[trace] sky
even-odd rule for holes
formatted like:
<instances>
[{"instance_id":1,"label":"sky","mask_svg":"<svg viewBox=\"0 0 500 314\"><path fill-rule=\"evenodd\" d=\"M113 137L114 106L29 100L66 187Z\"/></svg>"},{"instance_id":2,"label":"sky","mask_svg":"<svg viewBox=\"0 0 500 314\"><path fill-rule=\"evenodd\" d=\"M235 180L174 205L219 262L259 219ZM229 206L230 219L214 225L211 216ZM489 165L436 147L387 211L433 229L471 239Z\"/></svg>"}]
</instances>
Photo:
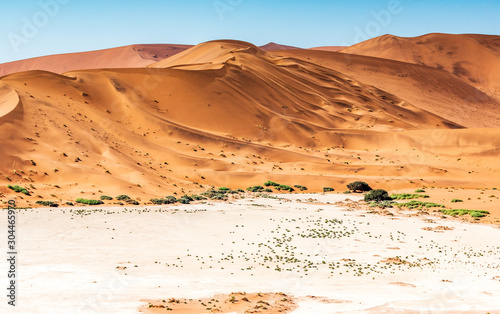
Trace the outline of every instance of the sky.
<instances>
[{"instance_id":1,"label":"sky","mask_svg":"<svg viewBox=\"0 0 500 314\"><path fill-rule=\"evenodd\" d=\"M102 49L135 44L161 43L178 44L194 44L217 39L237 39L260 45L272 42L305 48L321 46L351 45L368 39L386 34L409 37L438 32L443 33L476 33L500 35L500 0L491 0L474 2L458 0L435 1L419 0L359 0L355 1L339 0L304 1L300 0L275 1L271 0L146 0L136 1L126 0L88 1L68 0L37 0L14 1L0 0L0 63L46 55Z\"/></svg>"}]
</instances>

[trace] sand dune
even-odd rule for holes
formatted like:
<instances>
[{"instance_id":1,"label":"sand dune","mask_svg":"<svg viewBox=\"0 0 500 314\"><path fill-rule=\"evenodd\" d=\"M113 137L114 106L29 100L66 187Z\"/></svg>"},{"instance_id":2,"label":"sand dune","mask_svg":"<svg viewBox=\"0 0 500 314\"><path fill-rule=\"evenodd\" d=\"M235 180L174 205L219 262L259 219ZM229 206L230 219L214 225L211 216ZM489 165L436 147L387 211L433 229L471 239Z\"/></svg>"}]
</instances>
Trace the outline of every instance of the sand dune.
<instances>
[{"instance_id":1,"label":"sand dune","mask_svg":"<svg viewBox=\"0 0 500 314\"><path fill-rule=\"evenodd\" d=\"M435 33L412 38L408 38L386 35L360 43L356 45L342 49L341 52L395 60L429 66L444 70L457 76L495 98L500 100L500 36L467 34L461 35L441 34Z\"/></svg>"},{"instance_id":2,"label":"sand dune","mask_svg":"<svg viewBox=\"0 0 500 314\"><path fill-rule=\"evenodd\" d=\"M425 66L371 57L331 52L303 50L277 51L280 56L296 58L338 71L364 83L384 90L401 98L419 108L433 113L463 126L472 128L487 127L500 128L500 101L482 92L467 82L446 71Z\"/></svg>"},{"instance_id":3,"label":"sand dune","mask_svg":"<svg viewBox=\"0 0 500 314\"><path fill-rule=\"evenodd\" d=\"M309 50L313 50L326 51L335 52L340 50L346 48L345 46L320 46L322 47L317 47L309 48Z\"/></svg>"},{"instance_id":4,"label":"sand dune","mask_svg":"<svg viewBox=\"0 0 500 314\"><path fill-rule=\"evenodd\" d=\"M141 45L133 45L101 50L85 52L52 55L28 59L0 64L0 77L9 74L33 70L43 70L61 74L68 71L86 69L115 68L129 68L144 67L174 55L193 46L191 45L165 44L143 44ZM296 47L272 43L272 42L260 47L264 51L271 50L300 49Z\"/></svg>"},{"instance_id":5,"label":"sand dune","mask_svg":"<svg viewBox=\"0 0 500 314\"><path fill-rule=\"evenodd\" d=\"M85 69L110 68L120 68L143 67L173 55L190 47L189 45L154 44L148 45L134 45L108 49L94 51L53 55L23 60L0 64L0 76L24 71L35 70L43 70L61 74L72 70Z\"/></svg>"},{"instance_id":6,"label":"sand dune","mask_svg":"<svg viewBox=\"0 0 500 314\"><path fill-rule=\"evenodd\" d=\"M459 119L470 103L454 108L450 103L476 90L448 72L417 65L337 53L306 50L266 52L250 43L226 40L203 43L145 68L71 71L61 75L43 71L31 71L8 75L0 79L1 93L0 141L2 148L0 167L1 193L10 193L5 184L28 185L35 195L52 199L94 198L103 193L112 195L129 194L145 201L152 197L175 193L179 195L207 189L210 185L243 188L272 180L291 185L302 184L317 192L327 185L343 191L347 182L362 179L376 186L394 189L434 186L490 187L500 183L493 174L499 170L494 158L500 144L498 129L462 129L468 119ZM403 70L410 72L408 81L398 88L396 74ZM382 73L372 75L363 70L372 60ZM433 88L432 97L422 97L422 86ZM479 103L481 109L494 115L494 109ZM447 106L438 106L440 97ZM25 197L25 201L34 202L35 198ZM340 62L347 56L352 62ZM484 118L491 127L495 122ZM426 85L424 76L431 81Z\"/></svg>"}]
</instances>

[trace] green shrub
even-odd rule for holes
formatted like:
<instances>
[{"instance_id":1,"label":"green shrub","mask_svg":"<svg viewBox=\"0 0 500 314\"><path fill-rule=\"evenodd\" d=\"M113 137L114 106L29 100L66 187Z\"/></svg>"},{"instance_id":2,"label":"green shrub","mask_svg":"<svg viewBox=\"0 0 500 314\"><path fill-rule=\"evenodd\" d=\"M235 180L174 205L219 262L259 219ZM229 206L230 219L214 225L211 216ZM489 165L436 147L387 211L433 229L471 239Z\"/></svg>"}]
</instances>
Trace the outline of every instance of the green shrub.
<instances>
[{"instance_id":1,"label":"green shrub","mask_svg":"<svg viewBox=\"0 0 500 314\"><path fill-rule=\"evenodd\" d=\"M387 200L386 201L376 202L372 202L370 205L370 207L378 207L383 209L388 208L393 208L393 205L397 202Z\"/></svg>"},{"instance_id":2,"label":"green shrub","mask_svg":"<svg viewBox=\"0 0 500 314\"><path fill-rule=\"evenodd\" d=\"M244 193L246 192L242 189L236 189L235 192L240 193Z\"/></svg>"},{"instance_id":3,"label":"green shrub","mask_svg":"<svg viewBox=\"0 0 500 314\"><path fill-rule=\"evenodd\" d=\"M128 200L127 203L133 205L140 205L140 203L138 201L134 200Z\"/></svg>"},{"instance_id":4,"label":"green shrub","mask_svg":"<svg viewBox=\"0 0 500 314\"><path fill-rule=\"evenodd\" d=\"M360 181L356 181L347 185L347 188L352 191L355 192L363 192L370 191L373 189L365 182Z\"/></svg>"},{"instance_id":5,"label":"green shrub","mask_svg":"<svg viewBox=\"0 0 500 314\"><path fill-rule=\"evenodd\" d=\"M415 193L425 193L425 190L421 189L417 189L416 188Z\"/></svg>"},{"instance_id":6,"label":"green shrub","mask_svg":"<svg viewBox=\"0 0 500 314\"><path fill-rule=\"evenodd\" d=\"M413 201L408 202L404 203L399 203L395 204L396 206L400 208L405 207L411 209L420 209L424 207L427 208L441 207L443 208L446 206L430 202L426 202L413 200Z\"/></svg>"},{"instance_id":7,"label":"green shrub","mask_svg":"<svg viewBox=\"0 0 500 314\"><path fill-rule=\"evenodd\" d=\"M192 200L191 198L191 200L187 198L183 198L185 197L181 198L178 200L179 203L184 204L189 204Z\"/></svg>"},{"instance_id":8,"label":"green shrub","mask_svg":"<svg viewBox=\"0 0 500 314\"><path fill-rule=\"evenodd\" d=\"M281 184L272 181L268 181L264 183L264 186L268 187L269 186L279 187L280 185Z\"/></svg>"},{"instance_id":9,"label":"green shrub","mask_svg":"<svg viewBox=\"0 0 500 314\"><path fill-rule=\"evenodd\" d=\"M112 197L105 195L100 196L100 199L103 200L113 200L113 198Z\"/></svg>"},{"instance_id":10,"label":"green shrub","mask_svg":"<svg viewBox=\"0 0 500 314\"><path fill-rule=\"evenodd\" d=\"M459 199L452 199L451 201L452 203L463 202L463 200Z\"/></svg>"},{"instance_id":11,"label":"green shrub","mask_svg":"<svg viewBox=\"0 0 500 314\"><path fill-rule=\"evenodd\" d=\"M451 216L460 216L467 215L467 214L474 218L478 218L485 217L485 215L490 214L488 211L482 210L477 210L457 209L443 209L445 210L440 210L443 214Z\"/></svg>"},{"instance_id":12,"label":"green shrub","mask_svg":"<svg viewBox=\"0 0 500 314\"><path fill-rule=\"evenodd\" d=\"M156 205L160 205L164 204L164 199L163 199L153 198L155 199L150 199L151 202Z\"/></svg>"},{"instance_id":13,"label":"green shrub","mask_svg":"<svg viewBox=\"0 0 500 314\"><path fill-rule=\"evenodd\" d=\"M254 192L260 192L264 190L264 187L260 186L255 186L247 188L247 191Z\"/></svg>"},{"instance_id":14,"label":"green shrub","mask_svg":"<svg viewBox=\"0 0 500 314\"><path fill-rule=\"evenodd\" d=\"M372 190L365 194L364 201L367 202L373 201L376 202L381 202L387 200L393 200L389 197L388 192L382 189L378 189L376 190Z\"/></svg>"},{"instance_id":15,"label":"green shrub","mask_svg":"<svg viewBox=\"0 0 500 314\"><path fill-rule=\"evenodd\" d=\"M75 205L71 202L67 201L66 204L66 205L70 206L74 206Z\"/></svg>"},{"instance_id":16,"label":"green shrub","mask_svg":"<svg viewBox=\"0 0 500 314\"><path fill-rule=\"evenodd\" d=\"M274 191L271 189L267 188L262 191L264 192L271 193Z\"/></svg>"},{"instance_id":17,"label":"green shrub","mask_svg":"<svg viewBox=\"0 0 500 314\"><path fill-rule=\"evenodd\" d=\"M118 200L123 201L127 201L131 199L128 195L120 195L115 198Z\"/></svg>"},{"instance_id":18,"label":"green shrub","mask_svg":"<svg viewBox=\"0 0 500 314\"><path fill-rule=\"evenodd\" d=\"M393 194L389 196L393 199L400 200L412 199L421 198L429 198L429 196L428 195L416 194L411 194L403 193L401 194Z\"/></svg>"},{"instance_id":19,"label":"green shrub","mask_svg":"<svg viewBox=\"0 0 500 314\"><path fill-rule=\"evenodd\" d=\"M329 187L323 187L323 192L332 192L335 190L333 188Z\"/></svg>"},{"instance_id":20,"label":"green shrub","mask_svg":"<svg viewBox=\"0 0 500 314\"><path fill-rule=\"evenodd\" d=\"M191 195L192 199L197 201L206 200L207 198L202 196L196 195L192 195L192 197Z\"/></svg>"},{"instance_id":21,"label":"green shrub","mask_svg":"<svg viewBox=\"0 0 500 314\"><path fill-rule=\"evenodd\" d=\"M278 190L281 191L281 190L286 191L293 192L294 190L291 186L285 185L279 185L278 187L274 187Z\"/></svg>"},{"instance_id":22,"label":"green shrub","mask_svg":"<svg viewBox=\"0 0 500 314\"><path fill-rule=\"evenodd\" d=\"M42 205L43 206L52 207L56 207L60 206L56 203L52 201L36 201L36 204Z\"/></svg>"},{"instance_id":23,"label":"green shrub","mask_svg":"<svg viewBox=\"0 0 500 314\"><path fill-rule=\"evenodd\" d=\"M30 195L29 191L25 188L21 187L17 185L11 186L13 185L7 185L8 188L18 193L22 193L26 195L30 196Z\"/></svg>"},{"instance_id":24,"label":"green shrub","mask_svg":"<svg viewBox=\"0 0 500 314\"><path fill-rule=\"evenodd\" d=\"M216 190L210 190L202 193L200 194L210 199L215 200L227 200L228 198L227 193L224 193L224 191Z\"/></svg>"},{"instance_id":25,"label":"green shrub","mask_svg":"<svg viewBox=\"0 0 500 314\"><path fill-rule=\"evenodd\" d=\"M222 191L229 191L232 190L226 187L219 187L219 190Z\"/></svg>"},{"instance_id":26,"label":"green shrub","mask_svg":"<svg viewBox=\"0 0 500 314\"><path fill-rule=\"evenodd\" d=\"M84 204L89 205L100 205L104 203L100 200L95 200L79 198L77 200L76 198L76 203Z\"/></svg>"},{"instance_id":27,"label":"green shrub","mask_svg":"<svg viewBox=\"0 0 500 314\"><path fill-rule=\"evenodd\" d=\"M295 185L293 186L301 191L309 190L307 188L307 187L300 185Z\"/></svg>"}]
</instances>

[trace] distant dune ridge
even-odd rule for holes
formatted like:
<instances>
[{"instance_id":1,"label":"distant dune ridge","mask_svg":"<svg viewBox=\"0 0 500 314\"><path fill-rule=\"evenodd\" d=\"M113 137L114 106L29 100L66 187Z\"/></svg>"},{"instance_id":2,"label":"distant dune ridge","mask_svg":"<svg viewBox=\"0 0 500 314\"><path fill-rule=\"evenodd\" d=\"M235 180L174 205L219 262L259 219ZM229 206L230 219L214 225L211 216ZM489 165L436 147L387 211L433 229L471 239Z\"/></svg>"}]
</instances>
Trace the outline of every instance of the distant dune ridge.
<instances>
[{"instance_id":1,"label":"distant dune ridge","mask_svg":"<svg viewBox=\"0 0 500 314\"><path fill-rule=\"evenodd\" d=\"M36 194L53 194L60 198L79 196L92 197L92 193L129 194L145 199L170 193L184 194L214 186L242 188L272 180L291 185L300 184L319 191L326 185L343 190L347 182L360 179L381 187L394 188L429 186L453 186L476 187L500 183L497 158L500 147L500 105L493 71L471 56L479 50L494 67L498 61L498 37L473 35L452 36L432 34L422 38L402 39L385 36L334 52L288 47L271 43L261 48L246 42L230 40L211 41L194 46L172 45L136 45L88 53L51 56L27 60L23 67L47 65L52 72L38 70L10 74L0 78L0 168L1 192L7 193L6 184L32 185ZM0 69L14 69L14 64L3 64ZM452 71L456 63L465 71Z\"/></svg>"}]
</instances>

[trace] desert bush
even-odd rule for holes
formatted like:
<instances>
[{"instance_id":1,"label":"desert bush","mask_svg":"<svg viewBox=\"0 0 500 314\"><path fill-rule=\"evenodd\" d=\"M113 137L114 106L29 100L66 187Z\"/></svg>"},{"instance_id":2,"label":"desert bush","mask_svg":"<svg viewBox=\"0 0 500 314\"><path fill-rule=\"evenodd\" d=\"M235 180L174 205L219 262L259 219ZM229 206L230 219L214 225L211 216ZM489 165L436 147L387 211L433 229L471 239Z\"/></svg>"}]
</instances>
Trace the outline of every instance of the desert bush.
<instances>
[{"instance_id":1,"label":"desert bush","mask_svg":"<svg viewBox=\"0 0 500 314\"><path fill-rule=\"evenodd\" d=\"M367 202L373 201L378 202L380 202L388 200L393 200L389 197L388 192L382 189L378 189L376 190L372 190L365 194L364 200Z\"/></svg>"},{"instance_id":2,"label":"desert bush","mask_svg":"<svg viewBox=\"0 0 500 314\"><path fill-rule=\"evenodd\" d=\"M164 204L164 199L163 199L153 198L155 199L150 199L151 202L156 205L160 205Z\"/></svg>"},{"instance_id":3,"label":"desert bush","mask_svg":"<svg viewBox=\"0 0 500 314\"><path fill-rule=\"evenodd\" d=\"M373 189L365 182L360 181L356 181L347 185L347 188L352 191L355 192L365 192L370 191Z\"/></svg>"},{"instance_id":4,"label":"desert bush","mask_svg":"<svg viewBox=\"0 0 500 314\"><path fill-rule=\"evenodd\" d=\"M429 196L428 195L416 194L411 194L403 193L401 194L393 194L389 196L393 199L400 200L412 199L421 198L429 198Z\"/></svg>"},{"instance_id":5,"label":"desert bush","mask_svg":"<svg viewBox=\"0 0 500 314\"><path fill-rule=\"evenodd\" d=\"M268 181L264 183L264 186L268 187L269 186L279 187L280 185L281 184L272 181Z\"/></svg>"},{"instance_id":6,"label":"desert bush","mask_svg":"<svg viewBox=\"0 0 500 314\"><path fill-rule=\"evenodd\" d=\"M324 193L328 192L332 192L335 190L333 188L329 187L323 187L323 192L326 192Z\"/></svg>"},{"instance_id":7,"label":"desert bush","mask_svg":"<svg viewBox=\"0 0 500 314\"><path fill-rule=\"evenodd\" d=\"M22 193L26 195L30 196L30 195L29 191L25 188L21 187L17 185L11 186L13 185L7 185L8 188L18 193Z\"/></svg>"},{"instance_id":8,"label":"desert bush","mask_svg":"<svg viewBox=\"0 0 500 314\"><path fill-rule=\"evenodd\" d=\"M463 200L459 199L452 199L451 201L452 203L463 202Z\"/></svg>"},{"instance_id":9,"label":"desert bush","mask_svg":"<svg viewBox=\"0 0 500 314\"><path fill-rule=\"evenodd\" d=\"M219 190L222 191L229 191L232 190L226 187L219 187Z\"/></svg>"},{"instance_id":10,"label":"desert bush","mask_svg":"<svg viewBox=\"0 0 500 314\"><path fill-rule=\"evenodd\" d=\"M421 189L417 189L416 188L415 193L425 193L425 190Z\"/></svg>"},{"instance_id":11,"label":"desert bush","mask_svg":"<svg viewBox=\"0 0 500 314\"><path fill-rule=\"evenodd\" d=\"M242 189L236 189L235 192L240 193L244 193L246 192Z\"/></svg>"},{"instance_id":12,"label":"desert bush","mask_svg":"<svg viewBox=\"0 0 500 314\"><path fill-rule=\"evenodd\" d=\"M271 189L267 188L262 191L264 192L271 193L274 191Z\"/></svg>"},{"instance_id":13,"label":"desert bush","mask_svg":"<svg viewBox=\"0 0 500 314\"><path fill-rule=\"evenodd\" d=\"M192 195L192 197L191 195L192 199L197 201L206 200L207 198L202 196L196 195Z\"/></svg>"},{"instance_id":14,"label":"desert bush","mask_svg":"<svg viewBox=\"0 0 500 314\"><path fill-rule=\"evenodd\" d=\"M113 198L109 196L105 195L101 195L100 198L102 200L113 200Z\"/></svg>"},{"instance_id":15,"label":"desert bush","mask_svg":"<svg viewBox=\"0 0 500 314\"><path fill-rule=\"evenodd\" d=\"M443 214L451 216L461 216L469 214L470 216L474 218L478 218L485 217L485 215L490 214L488 211L482 210L477 210L457 209L442 209L444 210L440 210Z\"/></svg>"},{"instance_id":16,"label":"desert bush","mask_svg":"<svg viewBox=\"0 0 500 314\"><path fill-rule=\"evenodd\" d=\"M430 202L426 202L413 200L412 201L404 203L396 203L395 205L400 208L403 207L405 207L411 209L420 209L424 207L427 208L441 207L442 208L446 206Z\"/></svg>"},{"instance_id":17,"label":"desert bush","mask_svg":"<svg viewBox=\"0 0 500 314\"><path fill-rule=\"evenodd\" d=\"M120 195L115 198L118 200L123 201L127 201L131 199L128 195Z\"/></svg>"},{"instance_id":18,"label":"desert bush","mask_svg":"<svg viewBox=\"0 0 500 314\"><path fill-rule=\"evenodd\" d=\"M42 205L43 206L52 207L56 207L60 206L56 203L52 201L36 201L36 204Z\"/></svg>"},{"instance_id":19,"label":"desert bush","mask_svg":"<svg viewBox=\"0 0 500 314\"><path fill-rule=\"evenodd\" d=\"M247 191L254 192L260 192L264 190L264 187L260 186L252 186L254 187L249 187L248 186Z\"/></svg>"},{"instance_id":20,"label":"desert bush","mask_svg":"<svg viewBox=\"0 0 500 314\"><path fill-rule=\"evenodd\" d=\"M307 187L300 185L295 185L293 186L301 191L309 190L307 188Z\"/></svg>"},{"instance_id":21,"label":"desert bush","mask_svg":"<svg viewBox=\"0 0 500 314\"><path fill-rule=\"evenodd\" d=\"M282 191L280 190L286 191L293 192L294 190L291 186L285 185L280 185L274 188L278 189L276 190Z\"/></svg>"},{"instance_id":22,"label":"desert bush","mask_svg":"<svg viewBox=\"0 0 500 314\"><path fill-rule=\"evenodd\" d=\"M69 206L73 206L75 205L71 202L67 201L65 204Z\"/></svg>"},{"instance_id":23,"label":"desert bush","mask_svg":"<svg viewBox=\"0 0 500 314\"><path fill-rule=\"evenodd\" d=\"M100 200L95 200L89 199L77 198L75 202L77 203L89 205L100 205L104 203Z\"/></svg>"}]
</instances>

